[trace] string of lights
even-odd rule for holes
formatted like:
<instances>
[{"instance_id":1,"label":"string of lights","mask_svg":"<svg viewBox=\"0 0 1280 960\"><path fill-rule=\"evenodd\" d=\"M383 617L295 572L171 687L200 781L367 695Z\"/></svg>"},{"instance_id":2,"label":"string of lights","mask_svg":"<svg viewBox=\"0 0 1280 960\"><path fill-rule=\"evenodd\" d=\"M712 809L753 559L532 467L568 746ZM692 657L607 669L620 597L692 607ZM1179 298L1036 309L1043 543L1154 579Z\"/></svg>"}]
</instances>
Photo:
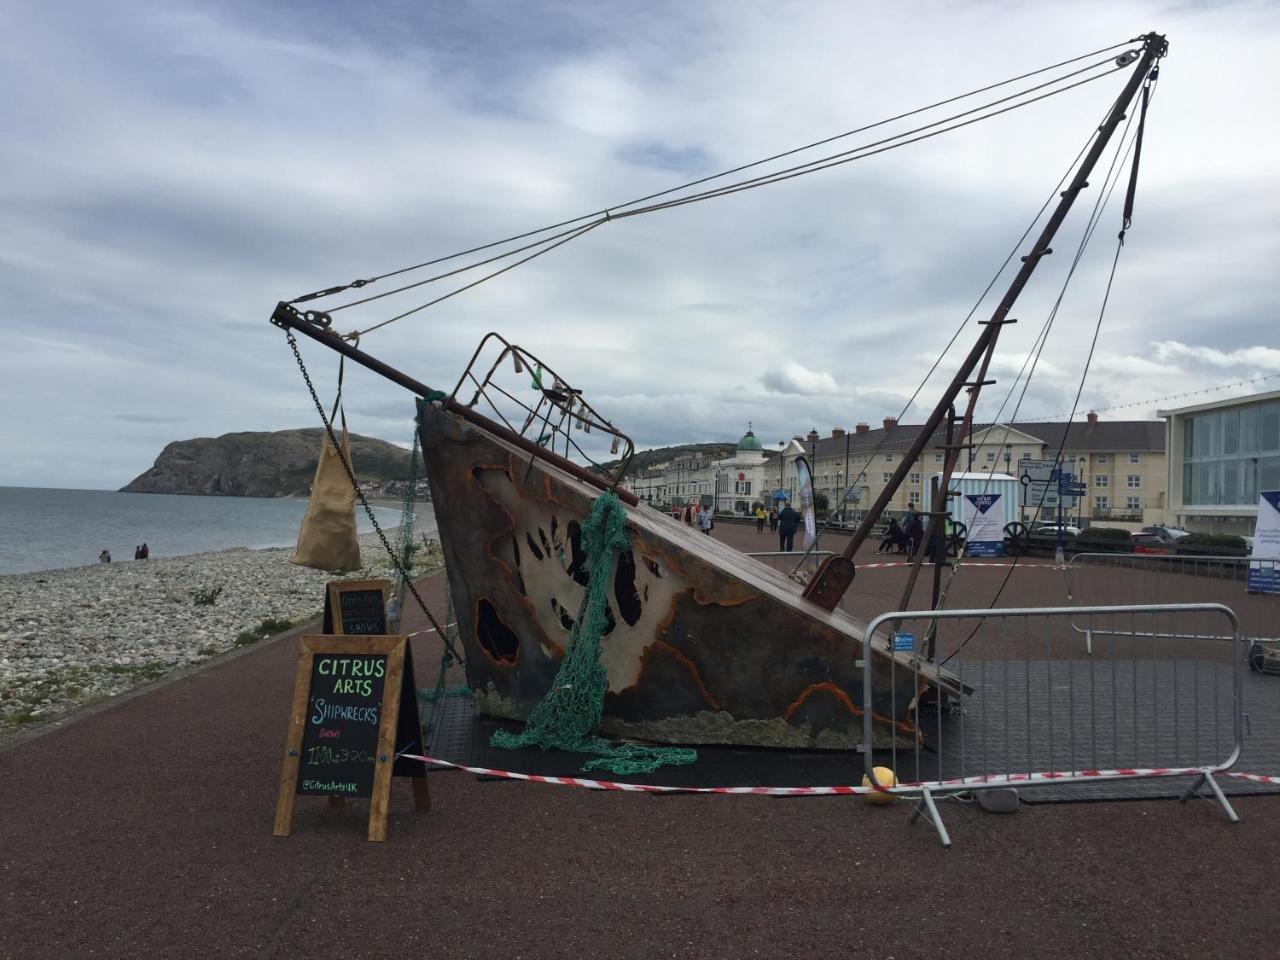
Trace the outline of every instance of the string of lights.
<instances>
[{"instance_id":1,"label":"string of lights","mask_svg":"<svg viewBox=\"0 0 1280 960\"><path fill-rule=\"evenodd\" d=\"M1203 395L1237 387L1254 384L1280 378L1280 372L1277 372L1206 388L1121 404L1091 408L1092 412L1099 413L1150 406L1167 401ZM1046 422L1064 419L1068 414L1059 414L1051 416L1032 416L1015 418L1014 423Z\"/></svg>"}]
</instances>

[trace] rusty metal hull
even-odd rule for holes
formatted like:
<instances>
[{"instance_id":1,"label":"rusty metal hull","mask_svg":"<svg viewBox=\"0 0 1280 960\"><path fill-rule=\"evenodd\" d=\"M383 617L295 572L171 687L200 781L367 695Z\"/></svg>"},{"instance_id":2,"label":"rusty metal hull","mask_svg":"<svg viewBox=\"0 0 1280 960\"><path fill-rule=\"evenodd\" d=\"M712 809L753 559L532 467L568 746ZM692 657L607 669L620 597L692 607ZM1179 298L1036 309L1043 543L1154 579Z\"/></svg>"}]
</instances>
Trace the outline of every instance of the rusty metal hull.
<instances>
[{"instance_id":1,"label":"rusty metal hull","mask_svg":"<svg viewBox=\"0 0 1280 960\"><path fill-rule=\"evenodd\" d=\"M603 724L605 734L672 743L712 743L848 750L862 742L862 624L841 611L829 612L801 598L798 583L644 505L625 506L631 550L619 556L611 573L610 628L602 640L602 660L608 679ZM495 433L434 406L423 405L421 443L463 649L479 710L497 716L523 720L548 690L561 660L588 581L578 531L599 492L566 472L530 456ZM879 743L915 734L910 686L888 694L888 654L874 651L871 669L885 671L883 702L872 703ZM909 684L911 671L898 669L895 675Z\"/></svg>"}]
</instances>

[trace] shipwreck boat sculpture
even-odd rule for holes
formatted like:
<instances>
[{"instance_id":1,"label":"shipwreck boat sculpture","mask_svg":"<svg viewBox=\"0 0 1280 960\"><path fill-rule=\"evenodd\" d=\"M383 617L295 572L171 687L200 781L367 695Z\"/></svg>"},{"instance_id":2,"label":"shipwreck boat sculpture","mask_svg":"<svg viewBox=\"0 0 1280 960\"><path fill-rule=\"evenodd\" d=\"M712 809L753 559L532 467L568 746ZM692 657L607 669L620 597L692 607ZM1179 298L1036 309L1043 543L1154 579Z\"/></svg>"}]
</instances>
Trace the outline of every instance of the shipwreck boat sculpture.
<instances>
[{"instance_id":1,"label":"shipwreck boat sculpture","mask_svg":"<svg viewBox=\"0 0 1280 960\"><path fill-rule=\"evenodd\" d=\"M862 637L865 625L841 611L825 611L803 600L798 582L646 505L624 503L630 549L619 554L609 575L611 590L601 660L607 675L603 733L670 743L717 743L850 749L862 741ZM478 708L489 715L523 720L548 691L560 664L588 583L580 529L601 489L568 469L550 451L529 452L472 417L463 419L445 405L423 404L420 413L420 438L461 639ZM877 682L886 699L870 706L887 735L914 733L911 716L889 717L889 687ZM888 677L887 654L875 650L871 663ZM916 691L896 690L898 705L910 704ZM910 670L897 670L896 676L910 683ZM524 354L507 344L503 353Z\"/></svg>"},{"instance_id":2,"label":"shipwreck boat sculpture","mask_svg":"<svg viewBox=\"0 0 1280 960\"><path fill-rule=\"evenodd\" d=\"M909 660L881 638L863 649L864 624L838 608L854 577L853 556L945 418L948 438L940 486L946 492L961 455L1001 332L1022 289L1041 260L1053 253L1050 243L1140 92L1121 242L1129 225L1149 94L1169 44L1155 32L1004 82L1009 84L1097 57L1097 61L989 104L853 150L730 184L705 186L746 166L606 210L455 254L480 257L473 264L321 311L298 306L452 259L447 257L315 292L277 305L271 322L286 330L296 353L295 330L418 394L421 444L469 679L480 711L523 720L549 691L563 658L589 575L607 575L611 586L601 657L607 680L602 723L604 734L682 744L713 743L847 749L861 744L864 711L873 715L873 739L917 738L916 710L932 686L963 695L968 690L934 663L888 672L892 657ZM805 586L643 504L618 486L634 451L631 442L539 358L491 333L484 339L451 394L437 392L359 349L352 339L428 307L617 219L714 198L823 169L922 138L920 130L943 132L1020 107L1132 66L1123 89L1096 130L1007 290L842 554L827 558ZM333 330L331 313L373 302L513 255L523 257L466 286L344 337ZM589 571L580 540L581 527L601 491L615 491L623 503L630 548L613 557L610 571ZM863 703L863 670L884 674L871 685L883 701ZM1123 133L1100 191L1109 196L1125 141ZM609 468L595 455L604 437L620 459ZM941 533L943 510L930 514L925 540ZM890 688L889 681L912 684L917 674L926 689ZM529 380L508 388L498 381L499 373ZM968 390L963 417L955 418L955 403Z\"/></svg>"}]
</instances>

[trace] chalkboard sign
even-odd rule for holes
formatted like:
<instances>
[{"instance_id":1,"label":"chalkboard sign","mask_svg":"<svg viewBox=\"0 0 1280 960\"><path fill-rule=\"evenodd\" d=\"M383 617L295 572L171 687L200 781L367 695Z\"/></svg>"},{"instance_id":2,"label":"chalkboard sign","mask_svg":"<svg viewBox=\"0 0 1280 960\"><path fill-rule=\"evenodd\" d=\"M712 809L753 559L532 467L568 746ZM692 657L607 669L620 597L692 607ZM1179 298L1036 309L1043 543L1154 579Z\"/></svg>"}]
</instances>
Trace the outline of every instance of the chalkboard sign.
<instances>
[{"instance_id":1,"label":"chalkboard sign","mask_svg":"<svg viewBox=\"0 0 1280 960\"><path fill-rule=\"evenodd\" d=\"M332 635L363 636L387 635L386 602L391 588L387 580L362 580L357 581L336 581L328 583L325 610L324 633Z\"/></svg>"},{"instance_id":2,"label":"chalkboard sign","mask_svg":"<svg viewBox=\"0 0 1280 960\"><path fill-rule=\"evenodd\" d=\"M395 760L396 752L420 747L420 731L407 638L400 636L354 636L308 635L302 637L274 833L286 837L291 831L294 795L326 796L340 804L342 798L370 797L369 840L384 840L388 796L392 774L413 777L416 808L430 809L422 763Z\"/></svg>"},{"instance_id":3,"label":"chalkboard sign","mask_svg":"<svg viewBox=\"0 0 1280 960\"><path fill-rule=\"evenodd\" d=\"M381 723L388 656L383 655L315 653L312 660L303 737L299 760L297 793L328 796L371 797Z\"/></svg>"}]
</instances>

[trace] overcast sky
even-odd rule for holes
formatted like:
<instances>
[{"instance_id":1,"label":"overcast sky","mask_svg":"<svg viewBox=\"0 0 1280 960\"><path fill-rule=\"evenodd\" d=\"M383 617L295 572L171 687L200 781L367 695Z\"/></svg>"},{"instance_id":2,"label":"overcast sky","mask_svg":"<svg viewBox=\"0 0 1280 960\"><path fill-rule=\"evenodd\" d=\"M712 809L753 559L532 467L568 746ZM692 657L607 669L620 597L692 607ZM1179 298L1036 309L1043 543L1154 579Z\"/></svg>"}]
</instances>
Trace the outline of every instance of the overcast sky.
<instances>
[{"instance_id":1,"label":"overcast sky","mask_svg":"<svg viewBox=\"0 0 1280 960\"><path fill-rule=\"evenodd\" d=\"M1279 372L1280 215L1275 124L1280 63L1280 4L1262 3L498 3L329 3L188 2L95 4L8 0L0 40L0 320L5 484L116 488L147 468L169 440L318 423L281 332L267 323L275 301L432 258L646 194L1157 29L1171 42L1148 123L1135 216L1088 381L1081 412ZM1122 85L1123 72L1021 111L890 153L762 189L607 225L478 289L367 336L363 347L433 386L451 387L483 333L495 329L551 362L641 446L737 438L751 420L763 442L897 414ZM1073 282L1019 416L1031 420L1070 411L1110 265L1120 210L1115 199ZM1005 331L985 416L993 416L1059 289L1093 196L1087 195L1014 312L1022 323ZM346 408L351 430L403 443L411 438L412 398L368 373L347 371ZM429 297L421 291L338 314L339 330L378 321ZM306 342L304 353L325 396L333 390L337 357ZM931 381L907 418L918 421L942 385ZM1153 417L1156 403L1103 416ZM1234 392L1276 389L1280 378ZM956 346L967 349L981 314Z\"/></svg>"}]
</instances>

